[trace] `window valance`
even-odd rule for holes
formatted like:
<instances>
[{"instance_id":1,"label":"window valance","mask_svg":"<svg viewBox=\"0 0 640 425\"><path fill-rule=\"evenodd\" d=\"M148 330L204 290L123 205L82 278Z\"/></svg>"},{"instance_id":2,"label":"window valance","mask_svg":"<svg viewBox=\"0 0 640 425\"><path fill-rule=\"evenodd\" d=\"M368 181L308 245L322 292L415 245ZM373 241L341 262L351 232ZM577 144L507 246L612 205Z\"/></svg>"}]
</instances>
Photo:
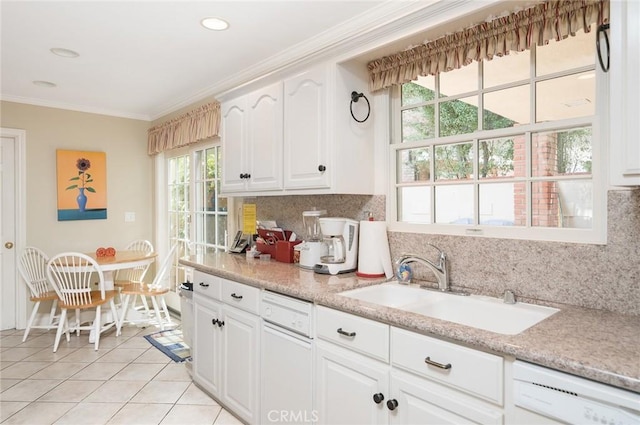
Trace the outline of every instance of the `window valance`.
<instances>
[{"instance_id":1,"label":"window valance","mask_svg":"<svg viewBox=\"0 0 640 425\"><path fill-rule=\"evenodd\" d=\"M509 15L497 18L403 51L371 61L368 65L370 79L369 87L372 92L394 85L405 83L415 79L419 76L435 75L468 65L473 61L490 60L496 55L501 56L513 51L523 51L530 48L533 44L542 45L553 39L558 41L575 34L580 28L589 33L592 22L599 25L609 21L609 0L556 0L545 2Z\"/></svg>"},{"instance_id":2,"label":"window valance","mask_svg":"<svg viewBox=\"0 0 640 425\"><path fill-rule=\"evenodd\" d=\"M213 102L201 106L191 111L164 123L153 127L148 130L148 155L154 155L164 151L188 145L213 137L218 136L220 125L220 104L217 102Z\"/></svg>"}]
</instances>

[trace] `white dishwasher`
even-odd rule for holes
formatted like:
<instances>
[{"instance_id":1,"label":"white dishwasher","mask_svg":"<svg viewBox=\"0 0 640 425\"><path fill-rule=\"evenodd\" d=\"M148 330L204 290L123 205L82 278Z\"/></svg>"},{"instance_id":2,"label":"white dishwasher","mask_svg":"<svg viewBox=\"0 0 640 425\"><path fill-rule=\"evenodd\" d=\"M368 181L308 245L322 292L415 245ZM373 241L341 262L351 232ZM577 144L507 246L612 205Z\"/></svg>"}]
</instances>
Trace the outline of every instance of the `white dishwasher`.
<instances>
[{"instance_id":1,"label":"white dishwasher","mask_svg":"<svg viewBox=\"0 0 640 425\"><path fill-rule=\"evenodd\" d=\"M269 423L306 424L317 421L313 407L313 391L312 387L313 361L312 341L313 307L311 303L264 290L262 297L261 308L262 323L261 336L262 351L261 356L261 423L265 424Z\"/></svg>"},{"instance_id":2,"label":"white dishwasher","mask_svg":"<svg viewBox=\"0 0 640 425\"><path fill-rule=\"evenodd\" d=\"M518 406L570 424L631 425L640 425L640 394L592 381L579 377L521 361L515 361L513 370L514 386L514 402Z\"/></svg>"}]
</instances>

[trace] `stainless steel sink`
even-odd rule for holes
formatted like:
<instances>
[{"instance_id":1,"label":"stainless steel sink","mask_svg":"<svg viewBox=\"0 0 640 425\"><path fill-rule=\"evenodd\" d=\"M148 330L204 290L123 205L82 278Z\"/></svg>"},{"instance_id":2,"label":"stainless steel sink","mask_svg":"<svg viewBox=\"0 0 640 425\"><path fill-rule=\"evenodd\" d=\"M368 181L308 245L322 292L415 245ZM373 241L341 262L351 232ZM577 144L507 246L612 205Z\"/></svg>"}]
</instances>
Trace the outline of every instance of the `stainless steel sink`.
<instances>
[{"instance_id":1,"label":"stainless steel sink","mask_svg":"<svg viewBox=\"0 0 640 425\"><path fill-rule=\"evenodd\" d=\"M448 293L428 290L419 287L400 284L396 282L385 283L343 292L340 295L375 304L381 305L419 314L430 317L503 334L512 335L518 334L548 317L559 311L555 308L519 302L515 304L505 304L502 299L476 295L460 296Z\"/></svg>"}]
</instances>

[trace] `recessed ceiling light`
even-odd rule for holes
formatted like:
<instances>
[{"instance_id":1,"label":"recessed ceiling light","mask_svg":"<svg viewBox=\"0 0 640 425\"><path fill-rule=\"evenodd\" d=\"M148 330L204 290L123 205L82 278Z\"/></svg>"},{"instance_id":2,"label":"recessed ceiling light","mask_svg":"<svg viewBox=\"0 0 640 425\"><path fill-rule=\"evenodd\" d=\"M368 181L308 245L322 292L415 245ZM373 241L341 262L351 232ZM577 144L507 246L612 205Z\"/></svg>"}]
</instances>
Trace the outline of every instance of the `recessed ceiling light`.
<instances>
[{"instance_id":1,"label":"recessed ceiling light","mask_svg":"<svg viewBox=\"0 0 640 425\"><path fill-rule=\"evenodd\" d=\"M51 88L58 86L54 83L48 81L36 80L37 81L33 81L33 84L40 87Z\"/></svg>"},{"instance_id":2,"label":"recessed ceiling light","mask_svg":"<svg viewBox=\"0 0 640 425\"><path fill-rule=\"evenodd\" d=\"M69 58L75 58L79 56L79 53L76 52L72 50L63 48L51 48L50 51L54 54L58 56Z\"/></svg>"},{"instance_id":3,"label":"recessed ceiling light","mask_svg":"<svg viewBox=\"0 0 640 425\"><path fill-rule=\"evenodd\" d=\"M202 19L201 25L208 29L217 31L221 31L225 30L229 28L229 23L221 18L211 17Z\"/></svg>"}]
</instances>

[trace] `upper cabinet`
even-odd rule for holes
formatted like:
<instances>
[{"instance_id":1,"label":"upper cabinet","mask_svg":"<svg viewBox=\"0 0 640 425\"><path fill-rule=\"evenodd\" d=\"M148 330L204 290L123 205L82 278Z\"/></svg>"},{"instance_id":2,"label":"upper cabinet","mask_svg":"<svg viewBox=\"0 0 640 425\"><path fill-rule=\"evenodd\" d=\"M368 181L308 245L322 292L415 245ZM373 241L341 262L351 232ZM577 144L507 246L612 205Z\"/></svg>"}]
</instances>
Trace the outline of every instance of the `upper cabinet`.
<instances>
[{"instance_id":1,"label":"upper cabinet","mask_svg":"<svg viewBox=\"0 0 640 425\"><path fill-rule=\"evenodd\" d=\"M223 103L221 108L222 116L223 170L222 193L235 192L277 190L282 189L282 156L283 116L282 83L277 83L235 99Z\"/></svg>"},{"instance_id":2,"label":"upper cabinet","mask_svg":"<svg viewBox=\"0 0 640 425\"><path fill-rule=\"evenodd\" d=\"M291 189L326 188L330 187L332 168L328 162L327 117L328 113L327 108L328 89L327 84L327 72L321 67L307 71L284 81L285 109L284 164L285 187Z\"/></svg>"},{"instance_id":3,"label":"upper cabinet","mask_svg":"<svg viewBox=\"0 0 640 425\"><path fill-rule=\"evenodd\" d=\"M610 8L610 19L611 23L610 36L611 59L610 76L610 179L611 185L628 186L635 186L640 185L640 119L640 79L637 74L640 67L640 2L634 1L612 1Z\"/></svg>"},{"instance_id":4,"label":"upper cabinet","mask_svg":"<svg viewBox=\"0 0 640 425\"><path fill-rule=\"evenodd\" d=\"M374 151L373 118L359 124L351 117L350 108L351 91L365 92L367 85L366 67L362 65L338 65L329 62L288 77L282 82L227 101L222 103L223 172L222 193L227 195L250 196L292 194L374 194Z\"/></svg>"}]
</instances>

